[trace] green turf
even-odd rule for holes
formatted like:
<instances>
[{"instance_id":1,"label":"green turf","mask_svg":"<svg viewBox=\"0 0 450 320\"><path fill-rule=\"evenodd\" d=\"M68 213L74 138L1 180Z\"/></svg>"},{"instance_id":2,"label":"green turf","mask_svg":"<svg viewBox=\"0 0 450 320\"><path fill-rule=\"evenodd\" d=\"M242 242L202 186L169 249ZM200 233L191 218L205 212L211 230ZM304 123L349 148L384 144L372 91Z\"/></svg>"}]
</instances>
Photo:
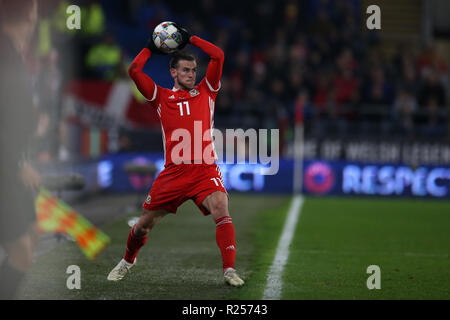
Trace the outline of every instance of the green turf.
<instances>
[{"instance_id":1,"label":"green turf","mask_svg":"<svg viewBox=\"0 0 450 320\"><path fill-rule=\"evenodd\" d=\"M112 238L112 242L95 261L88 261L74 243L64 243L38 259L32 268L21 291L20 299L195 299L231 299L239 289L224 286L221 272L222 266L220 252L215 241L215 225L211 217L204 217L193 203L189 201L182 205L176 215L168 215L153 230L149 239L139 254L137 264L123 281L117 282L106 281L106 276L122 257L123 255L129 228L126 224L128 217L120 219L102 228ZM236 267L245 278L253 279L254 271L251 266L257 244L254 240L256 225L261 223L261 213L279 208L290 201L290 196L252 196L234 194L230 196L230 211L236 231L237 254ZM69 265L78 265L81 270L81 290L68 290L66 286L67 277L66 270ZM271 237L275 241L280 230L273 230ZM258 279L265 276L258 275ZM280 216L280 222L284 217Z\"/></svg>"},{"instance_id":2,"label":"green turf","mask_svg":"<svg viewBox=\"0 0 450 320\"><path fill-rule=\"evenodd\" d=\"M223 284L220 253L215 242L215 227L211 218L203 216L192 202L188 202L179 208L179 214L165 217L152 232L149 240L138 256L138 263L123 281L109 282L106 277L111 268L121 259L129 229L126 216L101 228L112 237L112 242L95 261L88 261L74 243L64 243L38 259L32 268L21 291L21 299L153 299L261 299L266 282L267 272L272 262L291 199L287 196L247 195L231 194L230 209L236 231L237 253L236 267L247 282L243 288L231 288ZM314 198L306 197L291 248L291 253L283 275L282 299L450 299L450 202L402 200ZM66 267L73 264L80 266L82 274L82 290L68 290L66 286ZM369 265L378 265L381 269L381 290L368 290L366 286L367 275L366 270Z\"/></svg>"},{"instance_id":3,"label":"green turf","mask_svg":"<svg viewBox=\"0 0 450 320\"><path fill-rule=\"evenodd\" d=\"M441 201L391 200L309 198L305 201L291 249L290 256L283 275L284 285L282 299L450 299L450 203ZM366 272L369 265L379 265L381 272L381 290L368 290L366 283L369 276Z\"/></svg>"},{"instance_id":4,"label":"green turf","mask_svg":"<svg viewBox=\"0 0 450 320\"><path fill-rule=\"evenodd\" d=\"M262 298L267 279L267 274L274 258L278 243L291 202L291 196L278 208L261 212L254 224L251 231L251 242L254 249L250 258L250 272L246 277L246 285L238 290L234 290L229 296L230 299L244 299L257 300Z\"/></svg>"}]
</instances>

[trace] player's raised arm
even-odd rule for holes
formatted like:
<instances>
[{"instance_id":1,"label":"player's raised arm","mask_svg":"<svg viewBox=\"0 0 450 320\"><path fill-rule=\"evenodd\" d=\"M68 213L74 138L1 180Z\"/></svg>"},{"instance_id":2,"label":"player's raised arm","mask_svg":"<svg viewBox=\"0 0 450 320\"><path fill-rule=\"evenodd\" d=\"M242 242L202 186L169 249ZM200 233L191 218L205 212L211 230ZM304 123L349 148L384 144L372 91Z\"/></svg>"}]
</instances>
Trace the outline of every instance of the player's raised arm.
<instances>
[{"instance_id":1,"label":"player's raised arm","mask_svg":"<svg viewBox=\"0 0 450 320\"><path fill-rule=\"evenodd\" d=\"M141 93L147 100L151 101L155 100L157 93L157 87L153 80L147 75L143 71L144 66L147 61L150 57L152 53L159 54L165 54L156 48L151 38L147 43L146 48L142 49L140 53L136 57L131 64L128 70L128 73L135 83L138 89Z\"/></svg>"},{"instance_id":2,"label":"player's raised arm","mask_svg":"<svg viewBox=\"0 0 450 320\"><path fill-rule=\"evenodd\" d=\"M218 47L211 43L196 36L194 36L189 39L191 44L198 47L210 57L210 61L208 65L206 77L208 83L212 91L217 91L220 86L220 80L222 73L223 66L224 60L224 52Z\"/></svg>"},{"instance_id":3,"label":"player's raised arm","mask_svg":"<svg viewBox=\"0 0 450 320\"><path fill-rule=\"evenodd\" d=\"M211 91L216 91L220 89L220 78L222 74L223 63L225 56L222 50L218 47L207 41L200 38L196 36L192 36L190 40L191 44L199 48L210 57L210 59L206 73L206 79L210 87Z\"/></svg>"},{"instance_id":4,"label":"player's raised arm","mask_svg":"<svg viewBox=\"0 0 450 320\"><path fill-rule=\"evenodd\" d=\"M156 98L157 89L156 85L152 79L147 75L143 72L143 68L147 60L150 58L151 54L150 50L148 48L144 48L136 57L131 64L128 70L128 73L135 83L138 89L141 93L147 100L152 101Z\"/></svg>"},{"instance_id":5,"label":"player's raised arm","mask_svg":"<svg viewBox=\"0 0 450 320\"><path fill-rule=\"evenodd\" d=\"M175 26L181 31L183 38L189 39L179 48L181 49L185 46L187 42L199 48L204 52L210 57L210 61L208 65L206 77L207 82L210 87L211 91L218 91L220 88L220 78L221 78L224 60L224 52L218 47L208 41L204 40L197 36L191 36L188 31L184 28L178 25Z\"/></svg>"}]
</instances>

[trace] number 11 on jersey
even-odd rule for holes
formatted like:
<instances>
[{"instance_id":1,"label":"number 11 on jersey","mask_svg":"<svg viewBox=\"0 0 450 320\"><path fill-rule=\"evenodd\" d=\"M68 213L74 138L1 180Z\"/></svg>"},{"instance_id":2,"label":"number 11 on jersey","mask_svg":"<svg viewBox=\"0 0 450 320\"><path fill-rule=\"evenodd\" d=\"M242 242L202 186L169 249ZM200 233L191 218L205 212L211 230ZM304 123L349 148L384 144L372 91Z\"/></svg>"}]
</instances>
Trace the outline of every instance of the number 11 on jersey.
<instances>
[{"instance_id":1,"label":"number 11 on jersey","mask_svg":"<svg viewBox=\"0 0 450 320\"><path fill-rule=\"evenodd\" d=\"M212 178L209 180L213 180L216 186L219 186L219 182L221 186L224 187L221 180L218 178Z\"/></svg>"},{"instance_id":2,"label":"number 11 on jersey","mask_svg":"<svg viewBox=\"0 0 450 320\"><path fill-rule=\"evenodd\" d=\"M180 110L180 115L182 116L184 115L183 110L183 105L184 103L186 107L186 111L187 115L190 115L189 102L187 101L183 101L185 102L180 102L176 104L179 106Z\"/></svg>"}]
</instances>

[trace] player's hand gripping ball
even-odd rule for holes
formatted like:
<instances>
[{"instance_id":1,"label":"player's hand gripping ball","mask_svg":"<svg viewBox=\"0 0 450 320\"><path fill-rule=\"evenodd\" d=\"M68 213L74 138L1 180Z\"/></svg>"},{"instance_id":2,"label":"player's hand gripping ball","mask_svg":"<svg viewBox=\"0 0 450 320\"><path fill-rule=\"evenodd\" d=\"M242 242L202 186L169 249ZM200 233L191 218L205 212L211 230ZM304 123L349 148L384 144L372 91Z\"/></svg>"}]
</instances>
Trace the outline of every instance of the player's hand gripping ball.
<instances>
[{"instance_id":1,"label":"player's hand gripping ball","mask_svg":"<svg viewBox=\"0 0 450 320\"><path fill-rule=\"evenodd\" d=\"M153 43L157 50L165 54L174 52L180 49L181 46L186 43L189 39L183 39L183 33L175 23L169 21L165 21L156 26L153 32L152 37Z\"/></svg>"}]
</instances>

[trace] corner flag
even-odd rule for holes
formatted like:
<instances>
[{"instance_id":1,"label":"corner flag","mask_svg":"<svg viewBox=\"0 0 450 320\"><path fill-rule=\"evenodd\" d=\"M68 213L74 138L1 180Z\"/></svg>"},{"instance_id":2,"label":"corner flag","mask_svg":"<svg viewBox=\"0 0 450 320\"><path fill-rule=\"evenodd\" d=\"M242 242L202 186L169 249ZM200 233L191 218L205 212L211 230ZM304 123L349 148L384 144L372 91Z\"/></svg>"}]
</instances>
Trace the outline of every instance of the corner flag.
<instances>
[{"instance_id":1,"label":"corner flag","mask_svg":"<svg viewBox=\"0 0 450 320\"><path fill-rule=\"evenodd\" d=\"M39 229L43 232L48 232L63 233L68 235L75 239L81 250L86 255L88 259L94 259L105 247L110 241L109 237L99 229L92 225L89 221L79 214L66 204L53 195L46 188L41 188L35 203L36 210Z\"/></svg>"}]
</instances>

